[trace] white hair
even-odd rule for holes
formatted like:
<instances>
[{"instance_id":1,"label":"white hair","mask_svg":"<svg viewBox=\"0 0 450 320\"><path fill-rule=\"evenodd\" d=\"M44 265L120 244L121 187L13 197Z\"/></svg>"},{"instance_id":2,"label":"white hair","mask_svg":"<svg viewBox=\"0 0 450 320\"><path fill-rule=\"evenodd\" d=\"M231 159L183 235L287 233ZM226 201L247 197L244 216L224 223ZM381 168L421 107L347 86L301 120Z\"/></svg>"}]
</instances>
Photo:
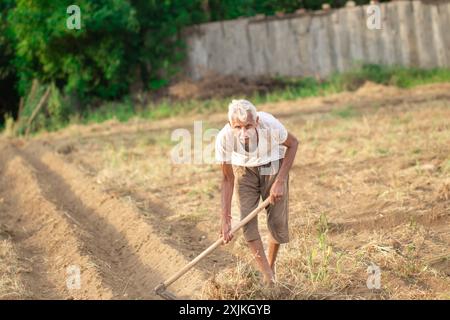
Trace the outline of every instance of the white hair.
<instances>
[{"instance_id":1,"label":"white hair","mask_svg":"<svg viewBox=\"0 0 450 320\"><path fill-rule=\"evenodd\" d=\"M251 102L247 100L242 99L240 100L232 100L228 107L229 108L228 115L229 120L231 123L233 119L237 119L242 122L247 122L247 121L249 117L255 121L256 121L257 117L257 111L255 107Z\"/></svg>"}]
</instances>

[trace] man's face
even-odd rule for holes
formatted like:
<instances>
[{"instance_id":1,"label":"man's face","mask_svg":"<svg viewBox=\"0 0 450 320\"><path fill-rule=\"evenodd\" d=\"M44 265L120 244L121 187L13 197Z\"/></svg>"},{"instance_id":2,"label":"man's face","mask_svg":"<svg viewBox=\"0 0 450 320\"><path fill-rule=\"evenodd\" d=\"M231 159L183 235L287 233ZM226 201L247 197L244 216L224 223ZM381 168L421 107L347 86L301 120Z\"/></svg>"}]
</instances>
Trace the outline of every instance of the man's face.
<instances>
[{"instance_id":1,"label":"man's face","mask_svg":"<svg viewBox=\"0 0 450 320\"><path fill-rule=\"evenodd\" d=\"M247 144L254 138L256 138L256 126L257 128L259 118L257 117L256 121L250 117L248 117L247 121L243 122L237 119L233 119L230 124L233 130L234 135L239 138L239 140L243 143Z\"/></svg>"}]
</instances>

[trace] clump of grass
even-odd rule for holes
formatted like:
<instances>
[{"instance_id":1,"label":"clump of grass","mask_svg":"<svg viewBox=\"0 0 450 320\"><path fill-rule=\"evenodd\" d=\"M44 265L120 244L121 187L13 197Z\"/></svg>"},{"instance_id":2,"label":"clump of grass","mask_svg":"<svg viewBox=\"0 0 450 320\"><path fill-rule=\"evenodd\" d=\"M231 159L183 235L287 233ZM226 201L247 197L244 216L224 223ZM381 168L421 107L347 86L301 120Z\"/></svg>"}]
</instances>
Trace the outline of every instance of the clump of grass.
<instances>
[{"instance_id":1,"label":"clump of grass","mask_svg":"<svg viewBox=\"0 0 450 320\"><path fill-rule=\"evenodd\" d=\"M348 90L352 91L358 89L364 82L369 81L374 82L379 84L396 86L402 88L410 88L418 85L441 82L450 82L450 69L443 68L427 69L412 68L399 66L386 66L374 64L365 64L360 67L340 74L335 74L327 81L333 85L335 89L339 91Z\"/></svg>"},{"instance_id":2,"label":"clump of grass","mask_svg":"<svg viewBox=\"0 0 450 320\"><path fill-rule=\"evenodd\" d=\"M450 174L450 158L444 161L443 162L441 166L441 169L443 173Z\"/></svg>"},{"instance_id":3,"label":"clump of grass","mask_svg":"<svg viewBox=\"0 0 450 320\"><path fill-rule=\"evenodd\" d=\"M348 107L338 109L334 109L331 113L332 115L345 119L351 118L357 116L358 113L353 106L346 106Z\"/></svg>"},{"instance_id":4,"label":"clump of grass","mask_svg":"<svg viewBox=\"0 0 450 320\"><path fill-rule=\"evenodd\" d=\"M111 102L104 104L99 107L94 109L88 108L87 111L83 113L82 118L82 122L86 124L89 123L100 123L112 119L116 119L121 122L127 121L136 115L134 108L131 102L127 100L120 102Z\"/></svg>"},{"instance_id":5,"label":"clump of grass","mask_svg":"<svg viewBox=\"0 0 450 320\"><path fill-rule=\"evenodd\" d=\"M74 111L76 109L70 100L70 96L65 96L61 91L54 83L46 84L41 84L37 81L34 81L32 87L24 99L22 110L19 110L18 120L15 124L14 134L24 134L28 128L32 134L41 131L55 131L65 127L71 122L68 120L75 118ZM28 122L48 89L49 93L46 99L42 100L43 104L31 123Z\"/></svg>"},{"instance_id":6,"label":"clump of grass","mask_svg":"<svg viewBox=\"0 0 450 320\"><path fill-rule=\"evenodd\" d=\"M7 137L11 137L15 135L15 132L16 124L13 117L11 115L7 114L5 115L5 119L3 135Z\"/></svg>"},{"instance_id":7,"label":"clump of grass","mask_svg":"<svg viewBox=\"0 0 450 320\"><path fill-rule=\"evenodd\" d=\"M27 292L20 278L20 273L24 271L19 262L17 254L11 241L4 239L0 241L0 299L21 299L27 296Z\"/></svg>"},{"instance_id":8,"label":"clump of grass","mask_svg":"<svg viewBox=\"0 0 450 320\"><path fill-rule=\"evenodd\" d=\"M251 299L260 298L263 287L259 283L261 280L255 269L249 264L243 261L239 260L234 267L218 274L215 274L213 278L207 281L203 288L202 296L214 299L221 299L225 300L230 299L239 299L246 298Z\"/></svg>"},{"instance_id":9,"label":"clump of grass","mask_svg":"<svg viewBox=\"0 0 450 320\"><path fill-rule=\"evenodd\" d=\"M255 268L253 261L246 255L247 249L242 241L237 244L240 258L235 267L220 273L211 280L207 282L204 288L204 296L211 299L320 299L342 295L342 291L349 283L349 277L341 272L341 265L344 253L334 251L328 239L329 226L326 215L322 214L316 222L301 226L293 226L292 230L300 230L294 233L293 240L280 252L277 264L277 282L274 287L266 287L262 282L261 276Z\"/></svg>"},{"instance_id":10,"label":"clump of grass","mask_svg":"<svg viewBox=\"0 0 450 320\"><path fill-rule=\"evenodd\" d=\"M327 239L328 225L326 215L322 213L317 224L317 228L318 246L312 247L308 254L307 265L310 278L312 282L328 281L329 271L329 265L330 259L332 252L332 247L328 243Z\"/></svg>"}]
</instances>

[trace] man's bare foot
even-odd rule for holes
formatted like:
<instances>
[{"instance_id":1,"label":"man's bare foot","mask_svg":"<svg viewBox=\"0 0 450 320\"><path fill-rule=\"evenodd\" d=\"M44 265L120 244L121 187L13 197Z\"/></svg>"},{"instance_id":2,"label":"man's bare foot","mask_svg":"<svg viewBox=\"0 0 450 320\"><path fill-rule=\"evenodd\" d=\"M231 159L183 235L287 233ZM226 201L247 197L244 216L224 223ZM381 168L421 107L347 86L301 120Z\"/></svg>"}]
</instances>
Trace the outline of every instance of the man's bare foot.
<instances>
[{"instance_id":1,"label":"man's bare foot","mask_svg":"<svg viewBox=\"0 0 450 320\"><path fill-rule=\"evenodd\" d=\"M272 271L270 274L266 274L264 277L264 283L266 287L272 287L275 283L276 282L275 277Z\"/></svg>"},{"instance_id":2,"label":"man's bare foot","mask_svg":"<svg viewBox=\"0 0 450 320\"><path fill-rule=\"evenodd\" d=\"M264 287L268 287L272 286L275 282L274 276L271 268L269 266L267 269L260 273L261 277L262 275L262 280L260 277L260 284L264 286Z\"/></svg>"},{"instance_id":3,"label":"man's bare foot","mask_svg":"<svg viewBox=\"0 0 450 320\"><path fill-rule=\"evenodd\" d=\"M281 290L280 284L278 282L274 281L269 284L265 284L262 290L263 295L269 299L278 299L280 298Z\"/></svg>"}]
</instances>

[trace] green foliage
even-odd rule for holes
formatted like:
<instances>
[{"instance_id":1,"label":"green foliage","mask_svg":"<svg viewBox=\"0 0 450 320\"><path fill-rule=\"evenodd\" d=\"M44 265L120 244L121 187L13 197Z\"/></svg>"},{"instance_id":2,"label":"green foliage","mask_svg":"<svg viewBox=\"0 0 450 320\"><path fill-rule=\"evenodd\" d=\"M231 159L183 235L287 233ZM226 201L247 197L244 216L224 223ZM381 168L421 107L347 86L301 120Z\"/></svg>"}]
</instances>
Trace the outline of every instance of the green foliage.
<instances>
[{"instance_id":1,"label":"green foliage","mask_svg":"<svg viewBox=\"0 0 450 320\"><path fill-rule=\"evenodd\" d=\"M104 98L110 98L117 97L124 93L130 80L127 51L132 49L129 44L130 37L139 30L139 26L135 16L135 11L127 1L116 1L100 0L95 2L84 0L77 2L81 9L81 18L82 24L80 30L71 30L66 27L67 7L73 3L67 0L39 1L17 0L16 7L9 12L9 21L13 29L17 43L16 50L16 67L21 70L19 74L19 90L21 94L25 92L34 78L39 79L42 83L59 82L66 92L73 92L82 97L94 95Z\"/></svg>"},{"instance_id":2,"label":"green foliage","mask_svg":"<svg viewBox=\"0 0 450 320\"><path fill-rule=\"evenodd\" d=\"M7 16L9 11L13 5L13 0L4 0L0 2L0 82L13 74L15 70L10 62L11 59L14 55L14 44L12 41L12 34L7 22Z\"/></svg>"},{"instance_id":3,"label":"green foliage","mask_svg":"<svg viewBox=\"0 0 450 320\"><path fill-rule=\"evenodd\" d=\"M3 121L3 114L9 113L16 119L20 96L26 97L30 91L32 82L35 78L44 86L52 86L48 107L38 118L43 127L58 128L66 123L77 114L95 114L94 106L87 111L87 106L107 105L109 101L119 101L128 95L131 84L142 84L143 90L157 90L167 85L178 71L185 55L185 45L182 40L181 31L185 26L210 21L262 14L272 15L278 12L290 13L300 8L319 9L323 3L329 3L333 7L343 6L346 1L342 0L166 0L79 0L76 4L81 8L81 30L69 30L66 25L68 16L67 7L74 3L69 0L1 0L0 5L0 102L0 126ZM450 79L446 70L412 71L399 68L394 70L368 65L361 70L332 77L326 81L318 81L312 78L289 80L286 88L263 96L254 96L257 101L289 99L357 88L364 80L407 87L425 82L432 78L436 81L444 81ZM162 117L174 114L173 106L168 105L147 111L148 117ZM124 110L119 118L125 119L137 110L110 104L110 108ZM26 101L24 111L26 115L37 102L28 100L38 99L43 93L38 93ZM219 109L217 102L201 102L199 110ZM110 112L99 111L101 118L110 117ZM358 4L368 3L370 0L357 0ZM186 108L193 107L187 103Z\"/></svg>"},{"instance_id":4,"label":"green foliage","mask_svg":"<svg viewBox=\"0 0 450 320\"><path fill-rule=\"evenodd\" d=\"M69 16L66 11L67 7L73 3L68 0L16 0L15 6L9 5L8 15L9 29L13 36L15 53L14 64L19 72L18 90L22 96L30 87L32 79L37 79L42 83L54 83L66 93L76 95L85 101L89 98L115 99L127 94L130 83L142 81L146 89L157 89L168 84L168 80L178 71L177 66L183 57L183 45L180 35L181 28L187 25L205 21L201 1L191 1L173 0L169 1L123 0L99 0L95 1L81 0L77 2L81 12L81 30L72 30L67 28L66 21Z\"/></svg>"},{"instance_id":5,"label":"green foliage","mask_svg":"<svg viewBox=\"0 0 450 320\"><path fill-rule=\"evenodd\" d=\"M18 101L18 92L22 97L29 91L33 78L44 84L53 84L60 92L82 102L78 105L85 106L93 97L105 100L117 99L126 96L132 83L142 83L144 89L155 90L165 86L178 71L184 56L184 44L181 37L182 27L212 20L235 18L241 16L249 16L261 13L271 15L277 12L292 12L301 7L312 9L320 8L322 3L328 2L335 6L343 5L343 1L306 0L189 0L99 0L95 1L81 0L76 3L81 9L81 30L71 30L65 25L68 17L67 6L74 4L70 0L3 0L0 4L0 89L4 92L15 92L8 95L9 101L0 100L0 114L12 108L17 109ZM83 111L76 107L76 112Z\"/></svg>"},{"instance_id":6,"label":"green foliage","mask_svg":"<svg viewBox=\"0 0 450 320\"><path fill-rule=\"evenodd\" d=\"M104 104L98 108L89 108L84 112L83 117L83 123L99 123L108 120L112 119L116 119L122 122L126 121L135 116L136 116L136 111L132 104L129 100L125 99L124 101L120 102L109 102Z\"/></svg>"},{"instance_id":7,"label":"green foliage","mask_svg":"<svg viewBox=\"0 0 450 320\"><path fill-rule=\"evenodd\" d=\"M33 121L31 127L31 132L35 132L43 130L56 130L66 126L69 122L73 109L67 96L63 96L61 92L54 83L47 85L43 85L37 82L35 88L30 90L25 97L23 109L21 113L20 118L15 125L16 133L19 134L24 134L28 125L28 121L47 90L49 87L49 95L46 101L34 120Z\"/></svg>"},{"instance_id":8,"label":"green foliage","mask_svg":"<svg viewBox=\"0 0 450 320\"><path fill-rule=\"evenodd\" d=\"M292 13L301 8L312 10L320 10L323 4L329 4L333 8L343 7L348 0L210 0L204 2L208 3L209 11L209 19L214 21L221 20L234 19L240 17L244 17L253 16L257 14L263 14L269 16L274 15L279 12L284 13ZM355 3L359 5L367 4L371 1L368 0L356 0Z\"/></svg>"},{"instance_id":9,"label":"green foliage","mask_svg":"<svg viewBox=\"0 0 450 320\"><path fill-rule=\"evenodd\" d=\"M16 125L17 134L24 134L25 132L28 119L30 118L39 101L44 94L46 89L47 88L36 81L34 87L29 89L26 93L24 99L24 105L18 122ZM36 121L34 125L37 123Z\"/></svg>"},{"instance_id":10,"label":"green foliage","mask_svg":"<svg viewBox=\"0 0 450 320\"><path fill-rule=\"evenodd\" d=\"M15 85L17 80L16 70L12 61L15 54L15 44L13 34L7 20L8 13L14 5L14 0L2 0L0 3L0 94L0 125L4 124L4 115L15 116L16 114L15 106L19 99L18 95L15 89Z\"/></svg>"},{"instance_id":11,"label":"green foliage","mask_svg":"<svg viewBox=\"0 0 450 320\"><path fill-rule=\"evenodd\" d=\"M346 119L354 117L358 114L356 110L351 106L347 106L347 107L339 109L335 109L330 113L333 115L341 118Z\"/></svg>"},{"instance_id":12,"label":"green foliage","mask_svg":"<svg viewBox=\"0 0 450 320\"><path fill-rule=\"evenodd\" d=\"M178 66L184 57L184 44L181 39L180 31L185 26L206 21L205 14L202 7L203 0L193 0L189 1L181 0L160 1L136 0L130 0L137 13L137 19L140 25L140 30L136 49L142 81L146 84L147 88L154 89L158 89L167 84L169 79L178 71Z\"/></svg>"},{"instance_id":13,"label":"green foliage","mask_svg":"<svg viewBox=\"0 0 450 320\"><path fill-rule=\"evenodd\" d=\"M360 67L341 74L337 73L330 78L329 81L338 91L347 90L354 90L358 88L366 81L370 81L385 85L392 85L404 88L410 87L421 84L436 82L450 82L450 70L444 68L426 69L410 68L398 66L387 66L372 64L365 64Z\"/></svg>"},{"instance_id":14,"label":"green foliage","mask_svg":"<svg viewBox=\"0 0 450 320\"><path fill-rule=\"evenodd\" d=\"M50 130L56 130L66 125L69 121L71 113L71 107L70 103L67 98L63 97L60 91L53 82L50 86L50 92L47 104L47 122L45 127Z\"/></svg>"}]
</instances>

